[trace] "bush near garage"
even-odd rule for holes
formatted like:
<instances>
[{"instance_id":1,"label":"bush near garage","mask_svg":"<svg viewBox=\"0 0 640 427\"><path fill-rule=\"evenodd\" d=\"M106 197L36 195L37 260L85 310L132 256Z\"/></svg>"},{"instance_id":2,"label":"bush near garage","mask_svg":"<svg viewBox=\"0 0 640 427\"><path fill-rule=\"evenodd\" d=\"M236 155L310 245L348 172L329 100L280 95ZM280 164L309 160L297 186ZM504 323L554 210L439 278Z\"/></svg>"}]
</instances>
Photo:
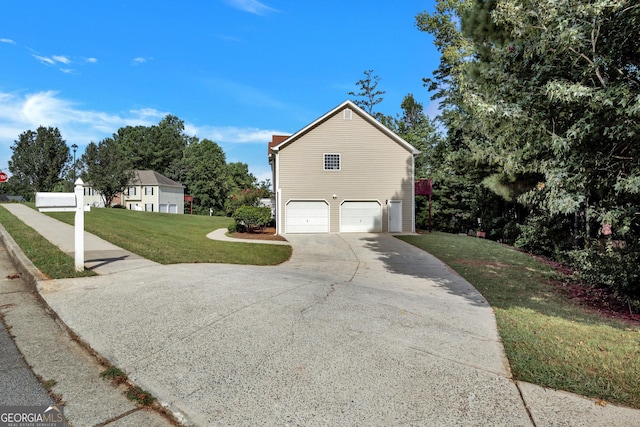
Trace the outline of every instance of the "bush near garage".
<instances>
[{"instance_id":1,"label":"bush near garage","mask_svg":"<svg viewBox=\"0 0 640 427\"><path fill-rule=\"evenodd\" d=\"M236 230L239 231L244 230L250 232L257 230L262 230L272 221L271 212L271 208L267 207L247 206L242 206L235 210L233 215L236 225Z\"/></svg>"}]
</instances>

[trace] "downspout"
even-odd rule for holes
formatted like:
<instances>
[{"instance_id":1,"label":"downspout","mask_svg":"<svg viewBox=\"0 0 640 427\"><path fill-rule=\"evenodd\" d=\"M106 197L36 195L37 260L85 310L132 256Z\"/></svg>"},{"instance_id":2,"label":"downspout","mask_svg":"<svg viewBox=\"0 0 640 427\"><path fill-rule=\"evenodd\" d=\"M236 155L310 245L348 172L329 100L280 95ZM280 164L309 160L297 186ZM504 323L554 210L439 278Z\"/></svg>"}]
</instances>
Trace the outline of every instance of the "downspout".
<instances>
[{"instance_id":1,"label":"downspout","mask_svg":"<svg viewBox=\"0 0 640 427\"><path fill-rule=\"evenodd\" d=\"M274 190L276 198L276 234L281 234L283 230L282 227L282 221L281 190L279 187L279 173L280 169L279 164L279 151L274 151L274 165L275 169L274 178Z\"/></svg>"},{"instance_id":2,"label":"downspout","mask_svg":"<svg viewBox=\"0 0 640 427\"><path fill-rule=\"evenodd\" d=\"M415 154L412 154L412 181L411 185L412 191L412 228L411 232L415 234Z\"/></svg>"}]
</instances>

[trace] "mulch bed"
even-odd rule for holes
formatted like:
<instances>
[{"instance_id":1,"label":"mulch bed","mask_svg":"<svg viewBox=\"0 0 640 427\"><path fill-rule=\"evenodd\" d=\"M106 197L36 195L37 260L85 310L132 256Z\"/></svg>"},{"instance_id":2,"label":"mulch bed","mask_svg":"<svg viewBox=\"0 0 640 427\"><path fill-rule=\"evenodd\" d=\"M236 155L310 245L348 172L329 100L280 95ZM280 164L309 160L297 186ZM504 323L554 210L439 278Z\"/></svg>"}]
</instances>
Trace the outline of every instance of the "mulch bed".
<instances>
[{"instance_id":1,"label":"mulch bed","mask_svg":"<svg viewBox=\"0 0 640 427\"><path fill-rule=\"evenodd\" d=\"M640 323L640 313L634 313L629 304L617 297L610 289L603 287L594 287L571 280L571 276L575 273L573 269L560 263L550 260L543 256L531 256L559 271L562 275L569 279L561 282L557 281L552 283L573 301L583 306L585 306L605 317L633 323Z\"/></svg>"},{"instance_id":2,"label":"mulch bed","mask_svg":"<svg viewBox=\"0 0 640 427\"><path fill-rule=\"evenodd\" d=\"M287 241L286 239L279 235L275 235L276 231L275 227L267 227L262 230L257 230L250 232L237 232L231 233L231 237L240 239L261 240Z\"/></svg>"},{"instance_id":3,"label":"mulch bed","mask_svg":"<svg viewBox=\"0 0 640 427\"><path fill-rule=\"evenodd\" d=\"M528 255L553 268L561 274L564 280L549 280L545 281L547 285L555 287L557 289L570 300L575 303L596 312L605 318L621 320L627 322L635 324L640 324L640 313L634 312L633 307L615 295L610 289L603 287L595 287L584 284L577 281L572 277L575 272L572 268L542 256L528 254ZM507 265L497 262L493 262L474 260L458 259L456 262L467 265L481 267L491 267L498 268L507 267Z\"/></svg>"}]
</instances>

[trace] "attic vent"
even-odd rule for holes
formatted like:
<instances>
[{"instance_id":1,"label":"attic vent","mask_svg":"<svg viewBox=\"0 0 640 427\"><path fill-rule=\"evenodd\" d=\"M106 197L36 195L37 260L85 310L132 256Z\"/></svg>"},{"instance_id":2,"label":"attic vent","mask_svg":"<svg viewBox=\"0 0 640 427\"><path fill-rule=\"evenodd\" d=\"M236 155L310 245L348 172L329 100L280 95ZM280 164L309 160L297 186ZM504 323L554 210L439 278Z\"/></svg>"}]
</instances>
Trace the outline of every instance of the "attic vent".
<instances>
[{"instance_id":1,"label":"attic vent","mask_svg":"<svg viewBox=\"0 0 640 427\"><path fill-rule=\"evenodd\" d=\"M348 109L343 110L343 119L346 120L351 120L352 118L352 110L347 108Z\"/></svg>"}]
</instances>

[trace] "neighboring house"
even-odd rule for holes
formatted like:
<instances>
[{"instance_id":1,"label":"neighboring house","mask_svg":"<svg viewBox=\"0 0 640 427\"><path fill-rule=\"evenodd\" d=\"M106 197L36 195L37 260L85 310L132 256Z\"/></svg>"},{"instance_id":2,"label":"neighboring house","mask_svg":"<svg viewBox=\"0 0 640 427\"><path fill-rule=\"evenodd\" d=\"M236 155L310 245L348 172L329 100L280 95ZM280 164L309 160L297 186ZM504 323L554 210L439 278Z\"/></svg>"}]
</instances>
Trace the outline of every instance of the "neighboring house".
<instances>
[{"instance_id":1,"label":"neighboring house","mask_svg":"<svg viewBox=\"0 0 640 427\"><path fill-rule=\"evenodd\" d=\"M414 179L414 156L420 152L387 128L351 101L346 101L291 136L274 136L269 146L269 161L272 167L276 209L276 233L378 232L415 232Z\"/></svg>"},{"instance_id":2,"label":"neighboring house","mask_svg":"<svg viewBox=\"0 0 640 427\"><path fill-rule=\"evenodd\" d=\"M88 205L92 207L97 207L101 208L104 207L104 199L100 193L96 189L92 188L90 184L84 183L84 206Z\"/></svg>"},{"instance_id":3,"label":"neighboring house","mask_svg":"<svg viewBox=\"0 0 640 427\"><path fill-rule=\"evenodd\" d=\"M184 186L154 171L148 170L135 170L134 177L123 193L115 197L113 201L113 205L121 205L130 210L146 211L184 214ZM99 192L94 189L87 183L84 189L84 204L96 207L104 207L104 200Z\"/></svg>"},{"instance_id":4,"label":"neighboring house","mask_svg":"<svg viewBox=\"0 0 640 427\"><path fill-rule=\"evenodd\" d=\"M184 186L154 171L148 170L135 170L133 179L122 195L121 203L126 209L157 212L184 214Z\"/></svg>"}]
</instances>

